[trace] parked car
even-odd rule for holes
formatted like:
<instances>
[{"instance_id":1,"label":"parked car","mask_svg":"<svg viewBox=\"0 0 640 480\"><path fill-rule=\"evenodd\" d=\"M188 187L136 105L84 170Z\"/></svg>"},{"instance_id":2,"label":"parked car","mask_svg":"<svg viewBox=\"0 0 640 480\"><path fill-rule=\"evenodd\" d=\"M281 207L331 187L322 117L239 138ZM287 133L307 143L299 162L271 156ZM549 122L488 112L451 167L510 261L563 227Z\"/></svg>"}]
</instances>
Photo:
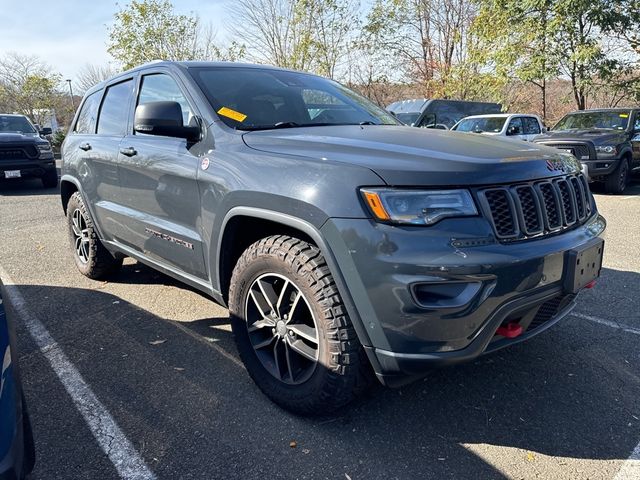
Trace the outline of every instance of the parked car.
<instances>
[{"instance_id":1,"label":"parked car","mask_svg":"<svg viewBox=\"0 0 640 480\"><path fill-rule=\"evenodd\" d=\"M40 178L45 188L55 188L58 184L58 177L54 158L50 143L40 136L51 134L51 129L45 129L38 131L26 116L18 115L0 114L0 178L9 179L17 179L31 177Z\"/></svg>"},{"instance_id":2,"label":"parked car","mask_svg":"<svg viewBox=\"0 0 640 480\"><path fill-rule=\"evenodd\" d=\"M165 62L145 65L118 75L87 92L62 148L61 196L76 266L88 278L102 278L120 268L124 257L131 257L195 287L228 307L236 345L248 372L264 393L285 409L311 415L340 409L359 394L372 370L383 384L396 387L423 375L433 366L464 361L527 339L547 329L571 311L582 288L592 285L600 270L605 226L574 156L553 149L458 133L401 126L390 114L337 83L318 76L270 67L223 63Z\"/></svg>"},{"instance_id":3,"label":"parked car","mask_svg":"<svg viewBox=\"0 0 640 480\"><path fill-rule=\"evenodd\" d=\"M607 193L622 194L628 185L633 170L640 170L640 109L626 108L580 111L569 113L545 134L535 139L536 143L547 145L574 154L585 167L591 180L603 182Z\"/></svg>"},{"instance_id":4,"label":"parked car","mask_svg":"<svg viewBox=\"0 0 640 480\"><path fill-rule=\"evenodd\" d=\"M449 129L460 120L465 117L472 115L500 113L502 108L500 104L492 103L434 99L426 99L420 99L404 100L393 103L387 106L387 110L391 112L404 124L417 127L443 129Z\"/></svg>"},{"instance_id":5,"label":"parked car","mask_svg":"<svg viewBox=\"0 0 640 480\"><path fill-rule=\"evenodd\" d=\"M31 428L25 405L24 398L22 394L16 354L15 327L11 319L11 311L7 306L4 288L0 281L0 355L2 359L2 367L0 377L0 479L22 479L32 470L35 459L35 452Z\"/></svg>"},{"instance_id":6,"label":"parked car","mask_svg":"<svg viewBox=\"0 0 640 480\"><path fill-rule=\"evenodd\" d=\"M537 136L546 130L541 120L537 115L517 114L492 114L490 115L476 115L467 117L461 120L451 128L456 131L478 133L487 135L502 136L520 139L526 141L531 141Z\"/></svg>"}]
</instances>

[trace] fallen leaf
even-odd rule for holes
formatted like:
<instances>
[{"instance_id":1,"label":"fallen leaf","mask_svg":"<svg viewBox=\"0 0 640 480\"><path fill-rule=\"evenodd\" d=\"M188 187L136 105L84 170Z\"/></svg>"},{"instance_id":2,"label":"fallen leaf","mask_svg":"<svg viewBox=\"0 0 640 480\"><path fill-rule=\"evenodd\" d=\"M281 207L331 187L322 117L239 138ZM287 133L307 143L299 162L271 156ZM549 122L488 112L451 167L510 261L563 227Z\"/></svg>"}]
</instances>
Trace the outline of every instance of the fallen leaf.
<instances>
[{"instance_id":1,"label":"fallen leaf","mask_svg":"<svg viewBox=\"0 0 640 480\"><path fill-rule=\"evenodd\" d=\"M164 339L160 339L158 340L150 341L149 344L152 345L157 345L165 343L168 340Z\"/></svg>"},{"instance_id":2,"label":"fallen leaf","mask_svg":"<svg viewBox=\"0 0 640 480\"><path fill-rule=\"evenodd\" d=\"M297 446L297 442L295 441L291 441L289 445L290 445L291 448L296 448Z\"/></svg>"},{"instance_id":3,"label":"fallen leaf","mask_svg":"<svg viewBox=\"0 0 640 480\"><path fill-rule=\"evenodd\" d=\"M179 371L184 371L185 369L181 367L174 367L174 370Z\"/></svg>"},{"instance_id":4,"label":"fallen leaf","mask_svg":"<svg viewBox=\"0 0 640 480\"><path fill-rule=\"evenodd\" d=\"M531 452L527 452L527 461L532 462L535 460L535 455Z\"/></svg>"}]
</instances>

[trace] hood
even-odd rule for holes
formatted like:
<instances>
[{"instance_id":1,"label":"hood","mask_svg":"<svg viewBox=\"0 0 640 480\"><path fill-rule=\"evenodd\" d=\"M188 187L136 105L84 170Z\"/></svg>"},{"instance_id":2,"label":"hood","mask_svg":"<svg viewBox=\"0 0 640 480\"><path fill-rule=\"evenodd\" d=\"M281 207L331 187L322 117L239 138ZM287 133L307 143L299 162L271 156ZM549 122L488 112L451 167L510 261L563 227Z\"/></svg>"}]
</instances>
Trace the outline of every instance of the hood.
<instances>
[{"instance_id":1,"label":"hood","mask_svg":"<svg viewBox=\"0 0 640 480\"><path fill-rule=\"evenodd\" d=\"M585 141L593 143L595 145L614 145L623 142L627 136L627 132L622 130L590 129L578 130L571 130L549 131L535 138L536 142L574 141Z\"/></svg>"},{"instance_id":2,"label":"hood","mask_svg":"<svg viewBox=\"0 0 640 480\"><path fill-rule=\"evenodd\" d=\"M389 185L437 185L458 186L509 183L549 177L580 170L577 160L572 156L551 148L516 140L497 137L431 129L421 129L402 126L349 126L314 127L248 132L242 135L246 145L257 150L283 155L294 155L325 162L336 162L362 166L371 169ZM563 166L555 168L547 165Z\"/></svg>"},{"instance_id":3,"label":"hood","mask_svg":"<svg viewBox=\"0 0 640 480\"><path fill-rule=\"evenodd\" d=\"M36 134L23 134L15 132L0 132L0 145L8 143L29 143L29 144L46 142L42 139Z\"/></svg>"}]
</instances>

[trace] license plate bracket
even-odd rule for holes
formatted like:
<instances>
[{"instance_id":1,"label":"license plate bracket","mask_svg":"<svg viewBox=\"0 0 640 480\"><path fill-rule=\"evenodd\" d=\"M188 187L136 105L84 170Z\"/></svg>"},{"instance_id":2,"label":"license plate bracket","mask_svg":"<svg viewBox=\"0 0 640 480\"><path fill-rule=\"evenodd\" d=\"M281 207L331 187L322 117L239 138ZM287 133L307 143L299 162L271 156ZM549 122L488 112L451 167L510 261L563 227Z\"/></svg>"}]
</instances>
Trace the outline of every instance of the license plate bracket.
<instances>
[{"instance_id":1,"label":"license plate bracket","mask_svg":"<svg viewBox=\"0 0 640 480\"><path fill-rule=\"evenodd\" d=\"M565 290L570 293L577 293L593 280L599 277L601 272L604 247L604 240L600 239L596 239L579 248L568 251L565 255L565 266L566 272L564 284Z\"/></svg>"},{"instance_id":2,"label":"license plate bracket","mask_svg":"<svg viewBox=\"0 0 640 480\"><path fill-rule=\"evenodd\" d=\"M21 171L19 170L6 170L8 171L4 171L4 176L6 179L13 178L20 178L21 176Z\"/></svg>"}]
</instances>

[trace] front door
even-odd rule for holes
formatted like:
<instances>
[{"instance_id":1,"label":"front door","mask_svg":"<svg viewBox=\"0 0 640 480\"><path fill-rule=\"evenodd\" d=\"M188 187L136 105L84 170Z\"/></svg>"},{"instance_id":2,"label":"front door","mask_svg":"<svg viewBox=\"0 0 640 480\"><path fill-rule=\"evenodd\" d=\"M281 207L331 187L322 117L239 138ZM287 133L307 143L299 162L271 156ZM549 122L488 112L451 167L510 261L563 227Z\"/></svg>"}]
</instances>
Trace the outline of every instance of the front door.
<instances>
[{"instance_id":1,"label":"front door","mask_svg":"<svg viewBox=\"0 0 640 480\"><path fill-rule=\"evenodd\" d=\"M201 234L199 230L200 196L196 178L200 163L200 159L189 151L192 147L185 139L136 133L131 129L129 133L121 142L119 162L123 203L127 209L128 225L125 241L128 245L147 257L164 265L203 279L207 279ZM194 111L176 80L167 73L155 73L141 76L137 104L161 101L174 101L180 103L183 113L183 121L185 125L192 121Z\"/></svg>"}]
</instances>

